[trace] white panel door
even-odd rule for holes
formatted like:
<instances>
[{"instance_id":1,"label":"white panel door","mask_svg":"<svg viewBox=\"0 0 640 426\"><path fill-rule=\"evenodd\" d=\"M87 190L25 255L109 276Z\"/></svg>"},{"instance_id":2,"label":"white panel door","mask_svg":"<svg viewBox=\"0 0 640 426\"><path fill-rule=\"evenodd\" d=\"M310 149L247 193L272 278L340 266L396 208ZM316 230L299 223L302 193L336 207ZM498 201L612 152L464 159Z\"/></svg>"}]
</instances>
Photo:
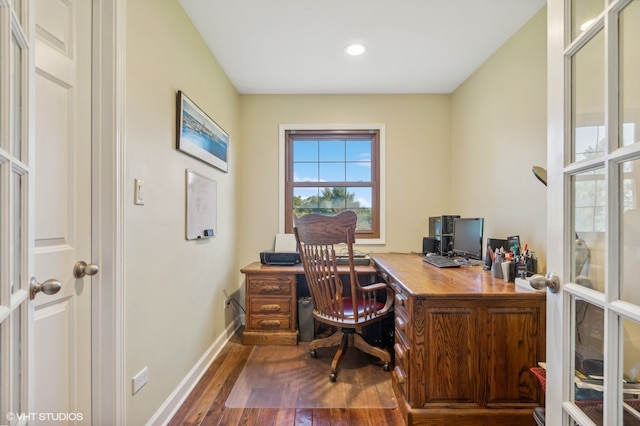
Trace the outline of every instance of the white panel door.
<instances>
[{"instance_id":1,"label":"white panel door","mask_svg":"<svg viewBox=\"0 0 640 426\"><path fill-rule=\"evenodd\" d=\"M640 283L638 267L640 260L640 0L548 0L548 190L548 269L559 274L561 284L559 293L548 294L547 342L546 425L625 425L640 424Z\"/></svg>"},{"instance_id":2,"label":"white panel door","mask_svg":"<svg viewBox=\"0 0 640 426\"><path fill-rule=\"evenodd\" d=\"M32 372L34 376L34 405L30 411L39 414L36 424L91 424L91 275L75 278L74 266L79 260L91 264L91 38L91 2L87 0L39 0L35 2L36 12L35 71L35 147L37 172L35 176L35 245L34 250L35 276L39 282L54 278L62 283L61 290L53 295L38 293L34 300L34 363ZM69 419L55 417L61 414Z\"/></svg>"}]
</instances>

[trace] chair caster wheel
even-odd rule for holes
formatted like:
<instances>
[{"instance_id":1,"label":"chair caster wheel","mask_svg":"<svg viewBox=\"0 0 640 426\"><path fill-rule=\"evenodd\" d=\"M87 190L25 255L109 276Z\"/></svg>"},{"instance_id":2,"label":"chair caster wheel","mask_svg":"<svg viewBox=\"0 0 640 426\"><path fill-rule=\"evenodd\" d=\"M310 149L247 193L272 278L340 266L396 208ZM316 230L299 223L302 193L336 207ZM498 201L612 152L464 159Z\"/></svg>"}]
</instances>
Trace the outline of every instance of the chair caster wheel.
<instances>
[{"instance_id":1,"label":"chair caster wheel","mask_svg":"<svg viewBox=\"0 0 640 426\"><path fill-rule=\"evenodd\" d=\"M386 362L385 362L383 366L383 370L388 372L389 370L390 372L391 368L390 363Z\"/></svg>"},{"instance_id":2,"label":"chair caster wheel","mask_svg":"<svg viewBox=\"0 0 640 426\"><path fill-rule=\"evenodd\" d=\"M330 377L329 377L331 382L336 382L337 376L335 373L331 373Z\"/></svg>"},{"instance_id":3,"label":"chair caster wheel","mask_svg":"<svg viewBox=\"0 0 640 426\"><path fill-rule=\"evenodd\" d=\"M317 350L313 349L311 351L310 349L310 353L309 351L311 357L314 358L316 358L317 354L316 355L316 351Z\"/></svg>"}]
</instances>

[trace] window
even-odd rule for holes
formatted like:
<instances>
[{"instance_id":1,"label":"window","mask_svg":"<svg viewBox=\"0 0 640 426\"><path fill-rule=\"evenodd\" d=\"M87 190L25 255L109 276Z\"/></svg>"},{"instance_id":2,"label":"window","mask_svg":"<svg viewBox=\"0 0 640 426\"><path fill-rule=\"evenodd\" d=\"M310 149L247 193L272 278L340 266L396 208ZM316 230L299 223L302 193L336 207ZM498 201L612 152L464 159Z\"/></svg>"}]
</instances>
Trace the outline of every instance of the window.
<instances>
[{"instance_id":1,"label":"window","mask_svg":"<svg viewBox=\"0 0 640 426\"><path fill-rule=\"evenodd\" d=\"M284 229L286 233L293 233L293 215L301 216L309 213L336 214L345 210L354 210L358 216L356 239L381 239L381 228L381 149L383 137L381 128L308 130L307 129L283 129L284 147Z\"/></svg>"}]
</instances>

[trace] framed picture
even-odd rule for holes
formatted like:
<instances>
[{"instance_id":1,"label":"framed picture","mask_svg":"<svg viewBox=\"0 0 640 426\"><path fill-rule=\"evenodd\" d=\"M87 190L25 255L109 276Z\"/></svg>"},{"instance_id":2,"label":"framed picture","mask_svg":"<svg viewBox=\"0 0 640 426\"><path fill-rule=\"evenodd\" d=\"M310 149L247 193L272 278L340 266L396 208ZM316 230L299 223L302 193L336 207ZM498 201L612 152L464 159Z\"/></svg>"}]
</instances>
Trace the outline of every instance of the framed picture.
<instances>
[{"instance_id":1,"label":"framed picture","mask_svg":"<svg viewBox=\"0 0 640 426\"><path fill-rule=\"evenodd\" d=\"M177 127L176 148L185 153L201 160L225 172L228 172L228 153L229 137L227 133L220 127L192 101L181 91L177 91Z\"/></svg>"},{"instance_id":2,"label":"framed picture","mask_svg":"<svg viewBox=\"0 0 640 426\"><path fill-rule=\"evenodd\" d=\"M513 252L514 255L519 254L521 245L520 244L520 237L518 236L509 236L507 239L509 247L508 250L509 251Z\"/></svg>"}]
</instances>

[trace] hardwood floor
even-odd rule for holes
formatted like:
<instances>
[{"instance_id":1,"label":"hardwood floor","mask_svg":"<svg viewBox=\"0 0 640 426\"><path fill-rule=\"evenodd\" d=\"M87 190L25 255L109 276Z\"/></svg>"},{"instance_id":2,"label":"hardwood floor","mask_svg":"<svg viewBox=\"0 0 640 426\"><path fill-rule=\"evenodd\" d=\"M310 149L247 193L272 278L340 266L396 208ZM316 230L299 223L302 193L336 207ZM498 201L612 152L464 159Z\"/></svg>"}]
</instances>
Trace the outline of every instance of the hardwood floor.
<instances>
[{"instance_id":1,"label":"hardwood floor","mask_svg":"<svg viewBox=\"0 0 640 426\"><path fill-rule=\"evenodd\" d=\"M226 408L225 403L253 349L252 345L242 345L240 328L212 364L168 425L241 425L246 426L257 425L264 426L275 425L279 426L298 425L318 426L323 425L354 425L369 426L404 425L399 409L365 408ZM277 356L282 347L274 346L273 356Z\"/></svg>"}]
</instances>

